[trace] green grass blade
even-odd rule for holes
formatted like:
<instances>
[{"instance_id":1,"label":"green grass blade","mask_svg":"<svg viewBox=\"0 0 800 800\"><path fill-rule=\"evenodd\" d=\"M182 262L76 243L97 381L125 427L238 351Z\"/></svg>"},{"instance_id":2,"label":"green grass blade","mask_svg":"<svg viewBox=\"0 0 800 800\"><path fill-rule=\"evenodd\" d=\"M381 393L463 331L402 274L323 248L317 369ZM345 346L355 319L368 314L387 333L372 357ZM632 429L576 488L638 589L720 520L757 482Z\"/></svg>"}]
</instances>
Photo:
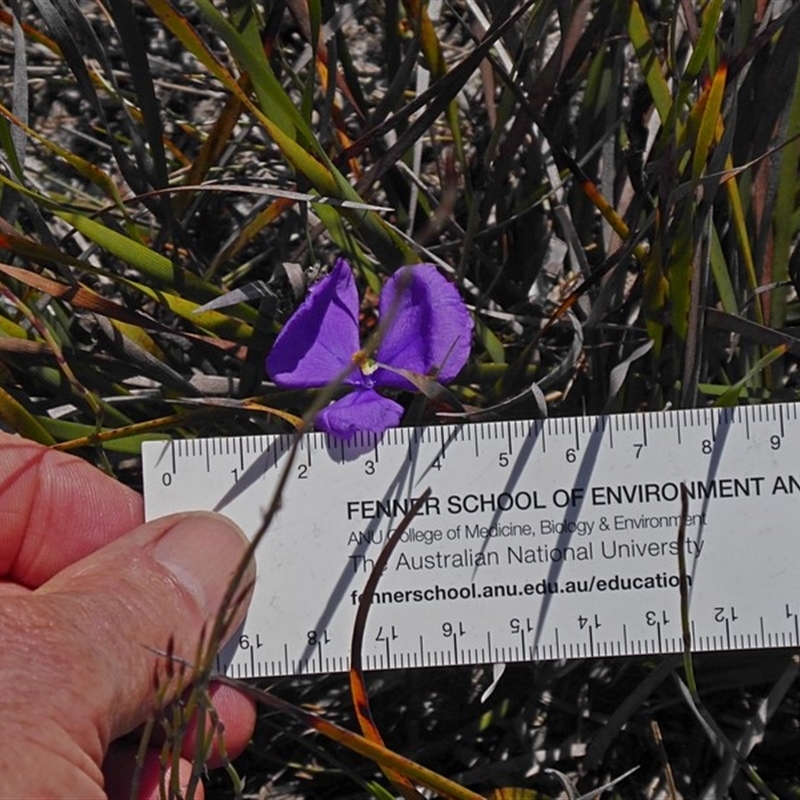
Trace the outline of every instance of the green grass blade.
<instances>
[{"instance_id":1,"label":"green grass blade","mask_svg":"<svg viewBox=\"0 0 800 800\"><path fill-rule=\"evenodd\" d=\"M674 241L670 252L668 274L670 318L673 329L682 341L686 341L691 301L691 283L693 275L693 264L695 247L693 222L695 211L693 207L687 206L674 234Z\"/></svg>"},{"instance_id":2,"label":"green grass blade","mask_svg":"<svg viewBox=\"0 0 800 800\"><path fill-rule=\"evenodd\" d=\"M738 302L731 278L731 274L725 256L716 227L712 225L711 231L710 254L710 269L720 300L722 307L728 314L739 316Z\"/></svg>"},{"instance_id":3,"label":"green grass blade","mask_svg":"<svg viewBox=\"0 0 800 800\"><path fill-rule=\"evenodd\" d=\"M265 56L257 25L258 15L256 5L249 6L246 15L248 21L243 30L237 30L209 0L196 0L196 4L214 30L226 43L242 68L248 72L262 112L290 138L295 140L299 132L305 145L310 147L319 156L325 156L317 140L299 111L276 77Z\"/></svg>"},{"instance_id":4,"label":"green grass blade","mask_svg":"<svg viewBox=\"0 0 800 800\"><path fill-rule=\"evenodd\" d=\"M191 297L206 302L220 295L220 290L215 286L186 271L181 271L180 276L175 264L166 257L89 217L71 212L58 211L58 216L84 235L146 276L160 285L175 289L179 288Z\"/></svg>"},{"instance_id":5,"label":"green grass blade","mask_svg":"<svg viewBox=\"0 0 800 800\"><path fill-rule=\"evenodd\" d=\"M700 74L702 67L707 61L711 62L712 49L722 10L723 0L710 0L703 12L703 21L699 36L694 48L692 54L681 79L682 83L682 93L688 91L691 86Z\"/></svg>"},{"instance_id":6,"label":"green grass blade","mask_svg":"<svg viewBox=\"0 0 800 800\"><path fill-rule=\"evenodd\" d=\"M747 225L737 178L733 177L725 182L725 187L729 203L732 223L740 250L748 286L751 292L755 292L758 286L758 279ZM764 316L760 297L756 297L754 303L754 311L757 322L763 324ZM725 166L726 170L733 170L732 158L728 155Z\"/></svg>"},{"instance_id":7,"label":"green grass blade","mask_svg":"<svg viewBox=\"0 0 800 800\"><path fill-rule=\"evenodd\" d=\"M785 355L789 349L787 344L781 344L769 352L755 363L750 369L745 376L735 383L714 402L714 407L724 407L736 405L740 394L752 380L756 379L758 375L779 358Z\"/></svg>"},{"instance_id":8,"label":"green grass blade","mask_svg":"<svg viewBox=\"0 0 800 800\"><path fill-rule=\"evenodd\" d=\"M715 74L711 85L702 115L696 141L693 148L692 175L695 180L699 178L706 164L711 146L718 132L722 130L721 109L727 75L727 66L722 64Z\"/></svg>"},{"instance_id":9,"label":"green grass blade","mask_svg":"<svg viewBox=\"0 0 800 800\"><path fill-rule=\"evenodd\" d=\"M796 138L800 133L800 68L795 74L793 89L787 115L785 130L785 138L789 140L780 153L778 164L778 184L773 223L774 238L773 249L773 281L784 282L789 279L788 265L790 260L792 244L797 232L796 216L798 183L798 163L800 163L800 138ZM785 325L787 312L786 307L787 289L778 289L772 296L770 321L773 326L779 328Z\"/></svg>"},{"instance_id":10,"label":"green grass blade","mask_svg":"<svg viewBox=\"0 0 800 800\"><path fill-rule=\"evenodd\" d=\"M0 385L0 418L13 430L25 438L47 445L53 445L56 440L46 429L40 420L35 416L21 403Z\"/></svg>"},{"instance_id":11,"label":"green grass blade","mask_svg":"<svg viewBox=\"0 0 800 800\"><path fill-rule=\"evenodd\" d=\"M65 443L81 439L80 446L91 446L99 443L108 451L130 455L140 455L142 443L149 441L162 441L169 437L163 433L131 433L125 428L116 429L104 428L98 431L95 426L58 419L42 418L41 422L42 428L53 438L54 442Z\"/></svg>"},{"instance_id":12,"label":"green grass blade","mask_svg":"<svg viewBox=\"0 0 800 800\"><path fill-rule=\"evenodd\" d=\"M661 120L665 122L669 117L672 106L672 97L670 89L662 70L662 65L649 29L638 0L632 0L628 20L628 32L655 106Z\"/></svg>"}]
</instances>

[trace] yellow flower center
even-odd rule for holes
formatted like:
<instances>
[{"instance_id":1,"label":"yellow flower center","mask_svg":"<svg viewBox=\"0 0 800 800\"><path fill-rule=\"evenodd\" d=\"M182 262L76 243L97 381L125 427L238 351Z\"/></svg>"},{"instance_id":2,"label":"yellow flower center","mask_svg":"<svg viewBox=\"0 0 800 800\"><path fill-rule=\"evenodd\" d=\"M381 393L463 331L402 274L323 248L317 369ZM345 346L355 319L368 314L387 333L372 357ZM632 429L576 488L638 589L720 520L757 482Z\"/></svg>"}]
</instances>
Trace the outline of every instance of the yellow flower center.
<instances>
[{"instance_id":1,"label":"yellow flower center","mask_svg":"<svg viewBox=\"0 0 800 800\"><path fill-rule=\"evenodd\" d=\"M363 374L367 376L372 374L379 368L377 363L367 355L365 351L359 349L352 357L353 363L357 365Z\"/></svg>"}]
</instances>

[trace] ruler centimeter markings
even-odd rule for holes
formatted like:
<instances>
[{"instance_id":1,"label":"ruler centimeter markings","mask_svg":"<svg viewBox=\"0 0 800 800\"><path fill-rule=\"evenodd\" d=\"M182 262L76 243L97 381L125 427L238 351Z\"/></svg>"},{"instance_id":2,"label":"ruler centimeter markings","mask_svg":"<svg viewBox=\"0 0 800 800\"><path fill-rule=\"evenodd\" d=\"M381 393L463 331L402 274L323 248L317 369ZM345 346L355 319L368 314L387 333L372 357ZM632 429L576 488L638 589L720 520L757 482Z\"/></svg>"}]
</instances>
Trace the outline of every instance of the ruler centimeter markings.
<instances>
[{"instance_id":1,"label":"ruler centimeter markings","mask_svg":"<svg viewBox=\"0 0 800 800\"><path fill-rule=\"evenodd\" d=\"M360 596L381 550L412 502L428 487L432 493L406 531L378 583L365 630L363 660L367 669L667 653L682 651L678 562L681 482L690 495L685 541L693 650L701 651L800 646L800 404L775 405L393 429L380 437L360 432L349 443L323 434L309 434L301 441L278 515L259 548L255 594L243 630L220 656L219 667L235 677L259 677L347 670L353 622ZM148 442L142 448L147 519L178 511L208 509L227 514L249 534L258 530L292 446L292 435Z\"/></svg>"}]
</instances>

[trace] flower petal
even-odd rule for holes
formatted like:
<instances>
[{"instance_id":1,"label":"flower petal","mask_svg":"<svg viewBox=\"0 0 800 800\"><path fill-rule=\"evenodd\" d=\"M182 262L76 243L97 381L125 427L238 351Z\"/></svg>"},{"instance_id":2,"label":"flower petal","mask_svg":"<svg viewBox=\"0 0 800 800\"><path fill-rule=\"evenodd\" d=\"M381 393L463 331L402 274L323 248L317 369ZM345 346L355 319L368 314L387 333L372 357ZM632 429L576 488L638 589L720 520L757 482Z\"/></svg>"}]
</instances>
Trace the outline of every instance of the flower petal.
<instances>
[{"instance_id":1,"label":"flower petal","mask_svg":"<svg viewBox=\"0 0 800 800\"><path fill-rule=\"evenodd\" d=\"M338 259L332 271L312 287L301 305L285 324L275 342L266 362L267 373L278 386L294 388L310 388L325 385L351 363L352 357L359 349L359 327L358 322L359 300L351 268L346 260ZM360 383L360 373L357 369L345 382Z\"/></svg>"},{"instance_id":2,"label":"flower petal","mask_svg":"<svg viewBox=\"0 0 800 800\"><path fill-rule=\"evenodd\" d=\"M350 439L357 431L370 431L374 433L381 433L390 427L398 426L404 410L401 405L368 389L356 389L355 391L330 404L317 415L314 426L319 430L336 435L343 439Z\"/></svg>"},{"instance_id":3,"label":"flower petal","mask_svg":"<svg viewBox=\"0 0 800 800\"><path fill-rule=\"evenodd\" d=\"M444 278L431 263L401 268L387 282L382 291L381 300L381 315L391 315L384 337L378 349L376 361L424 375L435 368L439 369L438 379L442 384L452 380L464 366L470 354L473 320L456 287ZM376 386L413 390L414 386L404 378L387 370L379 370L372 376Z\"/></svg>"}]
</instances>

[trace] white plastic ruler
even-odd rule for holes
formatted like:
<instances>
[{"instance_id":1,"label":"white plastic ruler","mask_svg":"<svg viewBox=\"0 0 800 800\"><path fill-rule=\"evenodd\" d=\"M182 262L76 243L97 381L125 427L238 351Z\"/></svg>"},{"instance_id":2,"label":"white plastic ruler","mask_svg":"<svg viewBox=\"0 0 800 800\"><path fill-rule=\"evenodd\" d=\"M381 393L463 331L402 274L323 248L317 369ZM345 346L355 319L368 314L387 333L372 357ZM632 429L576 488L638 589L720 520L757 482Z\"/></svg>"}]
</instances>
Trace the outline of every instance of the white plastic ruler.
<instances>
[{"instance_id":1,"label":"white plastic ruler","mask_svg":"<svg viewBox=\"0 0 800 800\"><path fill-rule=\"evenodd\" d=\"M797 404L774 405L390 430L379 439L366 433L347 443L320 433L303 439L276 520L259 547L255 595L242 634L222 657L222 667L237 678L346 670L357 601L380 551L414 498L430 487L433 492L392 555L376 589L364 636L364 665L370 669L678 652L682 649L678 560L681 482L690 495L684 548L689 579L692 649L697 651L800 646L800 428ZM232 517L249 534L258 529L292 445L291 435L146 443L143 452L147 518L182 510L213 509Z\"/></svg>"}]
</instances>

